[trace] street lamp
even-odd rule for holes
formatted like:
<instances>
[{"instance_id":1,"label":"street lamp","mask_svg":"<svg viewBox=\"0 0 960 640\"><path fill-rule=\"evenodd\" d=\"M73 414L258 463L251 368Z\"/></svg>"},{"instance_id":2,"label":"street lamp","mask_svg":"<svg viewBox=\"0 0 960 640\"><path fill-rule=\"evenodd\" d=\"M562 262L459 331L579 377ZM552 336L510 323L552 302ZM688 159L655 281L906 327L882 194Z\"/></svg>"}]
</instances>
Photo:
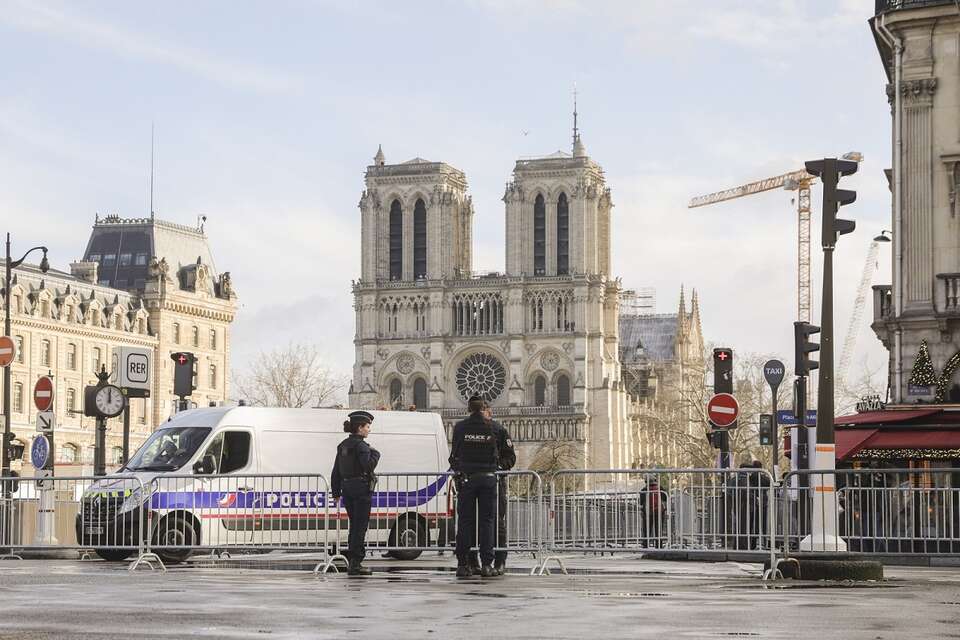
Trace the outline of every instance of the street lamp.
<instances>
[{"instance_id":1,"label":"street lamp","mask_svg":"<svg viewBox=\"0 0 960 640\"><path fill-rule=\"evenodd\" d=\"M882 230L880 234L874 238L874 242L892 242L892 231L886 230Z\"/></svg>"},{"instance_id":2,"label":"street lamp","mask_svg":"<svg viewBox=\"0 0 960 640\"><path fill-rule=\"evenodd\" d=\"M29 250L18 260L11 260L11 250L10 235L8 231L6 235L6 252L4 286L3 292L4 298L4 335L11 336L11 290L12 270L21 265L32 252L40 250L44 253L39 267L44 274L49 270L49 263L47 257L47 248L43 246L34 247ZM3 438L0 444L2 465L0 465L0 478L8 477L10 473L10 466L9 445L12 438L11 431L12 416L11 407L11 367L6 366L3 373L3 401L4 423Z\"/></svg>"}]
</instances>

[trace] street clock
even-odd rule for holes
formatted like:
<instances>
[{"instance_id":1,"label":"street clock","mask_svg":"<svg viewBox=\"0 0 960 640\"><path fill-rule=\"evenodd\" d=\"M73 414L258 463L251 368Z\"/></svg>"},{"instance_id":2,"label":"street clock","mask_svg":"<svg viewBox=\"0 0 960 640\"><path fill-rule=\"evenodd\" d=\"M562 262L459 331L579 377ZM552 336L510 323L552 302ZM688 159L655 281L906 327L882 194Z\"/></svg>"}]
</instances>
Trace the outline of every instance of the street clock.
<instances>
[{"instance_id":1,"label":"street clock","mask_svg":"<svg viewBox=\"0 0 960 640\"><path fill-rule=\"evenodd\" d=\"M119 388L113 385L105 385L96 390L94 398L94 403L96 411L100 416L107 418L115 417L121 414L125 408L126 398Z\"/></svg>"}]
</instances>

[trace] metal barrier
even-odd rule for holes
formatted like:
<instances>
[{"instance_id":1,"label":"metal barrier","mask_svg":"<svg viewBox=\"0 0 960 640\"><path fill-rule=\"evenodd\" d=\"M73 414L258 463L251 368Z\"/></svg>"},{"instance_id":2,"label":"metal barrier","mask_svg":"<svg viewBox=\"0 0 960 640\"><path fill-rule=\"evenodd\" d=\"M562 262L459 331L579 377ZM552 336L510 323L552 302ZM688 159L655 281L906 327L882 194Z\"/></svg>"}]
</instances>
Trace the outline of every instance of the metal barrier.
<instances>
[{"instance_id":1,"label":"metal barrier","mask_svg":"<svg viewBox=\"0 0 960 640\"><path fill-rule=\"evenodd\" d=\"M594 552L646 552L662 550L691 550L728 553L761 551L770 554L771 567L775 564L773 524L776 514L772 477L763 469L745 468L733 470L703 469L656 469L564 470L555 473L551 479L549 540L546 547L553 554L565 551Z\"/></svg>"},{"instance_id":2,"label":"metal barrier","mask_svg":"<svg viewBox=\"0 0 960 640\"><path fill-rule=\"evenodd\" d=\"M799 481L798 489L784 489L781 501L779 541L784 554L801 554L809 551L883 555L957 555L960 551L960 488L950 486L954 469L863 469L791 472L784 477L785 486L795 479ZM838 539L828 539L811 531L813 516L836 523ZM821 500L821 513L814 514L813 492L824 487L835 487L836 500Z\"/></svg>"},{"instance_id":3,"label":"metal barrier","mask_svg":"<svg viewBox=\"0 0 960 640\"><path fill-rule=\"evenodd\" d=\"M131 571L143 565L153 569L156 562L163 569L162 563L148 548L145 533L147 526L146 519L139 505L148 493L136 476L117 475L108 477L78 476L43 478L0 478L0 558L21 558L18 552L27 551L75 550L88 554L92 551L106 560L122 560L135 556Z\"/></svg>"}]
</instances>

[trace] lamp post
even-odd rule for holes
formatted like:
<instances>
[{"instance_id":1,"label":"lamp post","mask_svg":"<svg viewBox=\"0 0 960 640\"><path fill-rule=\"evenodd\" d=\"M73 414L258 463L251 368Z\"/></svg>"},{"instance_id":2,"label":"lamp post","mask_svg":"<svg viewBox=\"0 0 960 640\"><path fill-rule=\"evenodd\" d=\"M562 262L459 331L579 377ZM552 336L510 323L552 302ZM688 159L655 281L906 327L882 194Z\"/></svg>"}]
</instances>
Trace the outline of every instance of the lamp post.
<instances>
[{"instance_id":1,"label":"lamp post","mask_svg":"<svg viewBox=\"0 0 960 640\"><path fill-rule=\"evenodd\" d=\"M4 285L4 335L11 336L11 290L12 270L21 265L32 252L39 250L44 253L40 265L41 272L46 273L49 268L47 256L47 248L43 246L34 247L29 250L18 260L12 260L10 236L9 231L6 235L6 251ZM2 443L2 455L0 469L0 479L9 476L10 470L9 443L11 436L11 425L12 421L11 408L11 368L8 366L3 369L3 399L4 427Z\"/></svg>"}]
</instances>

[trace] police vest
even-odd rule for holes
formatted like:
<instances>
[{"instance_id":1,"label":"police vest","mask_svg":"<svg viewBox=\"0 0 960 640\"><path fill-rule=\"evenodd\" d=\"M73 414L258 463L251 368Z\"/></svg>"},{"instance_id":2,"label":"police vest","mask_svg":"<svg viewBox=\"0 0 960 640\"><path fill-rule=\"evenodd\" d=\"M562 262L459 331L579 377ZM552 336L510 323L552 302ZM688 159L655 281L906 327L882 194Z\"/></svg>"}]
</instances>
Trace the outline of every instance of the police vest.
<instances>
[{"instance_id":1,"label":"police vest","mask_svg":"<svg viewBox=\"0 0 960 640\"><path fill-rule=\"evenodd\" d=\"M337 465L341 476L345 479L360 477L366 475L365 470L361 468L357 448L362 444L362 440L355 438L347 438L338 446Z\"/></svg>"},{"instance_id":2,"label":"police vest","mask_svg":"<svg viewBox=\"0 0 960 640\"><path fill-rule=\"evenodd\" d=\"M473 471L496 471L498 467L499 454L496 434L489 424L468 422L462 432L461 460L465 469Z\"/></svg>"}]
</instances>

